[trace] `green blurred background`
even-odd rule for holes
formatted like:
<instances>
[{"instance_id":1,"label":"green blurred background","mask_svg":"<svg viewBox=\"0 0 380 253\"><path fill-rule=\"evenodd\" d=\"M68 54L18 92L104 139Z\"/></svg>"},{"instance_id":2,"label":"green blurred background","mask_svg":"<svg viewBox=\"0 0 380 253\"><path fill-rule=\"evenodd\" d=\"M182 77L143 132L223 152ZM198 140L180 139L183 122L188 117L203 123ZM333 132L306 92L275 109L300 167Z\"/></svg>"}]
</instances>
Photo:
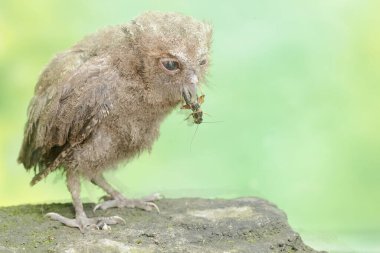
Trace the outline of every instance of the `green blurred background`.
<instances>
[{"instance_id":1,"label":"green blurred background","mask_svg":"<svg viewBox=\"0 0 380 253\"><path fill-rule=\"evenodd\" d=\"M26 173L16 160L26 119L26 110L39 74L54 54L67 48L87 34L105 26L127 22L145 10L177 11L210 21L214 26L213 58L203 110L211 115L206 120L223 122L200 125L194 137L196 126L190 126L183 121L185 115L177 110L162 125L161 137L155 145L151 154L145 154L127 165L107 174L111 182L129 196L139 196L158 191L169 197L193 196L229 198L250 195L263 197L275 203L288 214L291 225L299 232L307 243L317 249L335 252L380 252L380 73L380 2L356 0L348 1L335 0L327 1L195 1L173 0L116 1L38 0L30 1L0 0L0 206L30 203L43 203L71 200L60 173L50 175L47 180L30 189L29 182L33 174ZM96 201L103 193L88 183L84 183L83 196L86 201Z\"/></svg>"}]
</instances>

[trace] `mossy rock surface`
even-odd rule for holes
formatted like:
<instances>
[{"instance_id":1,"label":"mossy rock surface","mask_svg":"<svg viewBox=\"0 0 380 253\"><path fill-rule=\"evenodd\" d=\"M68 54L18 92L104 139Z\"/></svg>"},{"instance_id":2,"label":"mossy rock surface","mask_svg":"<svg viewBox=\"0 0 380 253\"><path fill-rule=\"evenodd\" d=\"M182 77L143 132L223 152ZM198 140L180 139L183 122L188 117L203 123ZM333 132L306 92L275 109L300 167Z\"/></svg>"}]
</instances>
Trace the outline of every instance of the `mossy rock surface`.
<instances>
[{"instance_id":1,"label":"mossy rock surface","mask_svg":"<svg viewBox=\"0 0 380 253\"><path fill-rule=\"evenodd\" d=\"M170 199L164 199L156 202L162 212L148 212L136 209L111 209L103 211L92 212L93 204L86 204L85 208L88 216L110 216L117 215L126 219L127 225L120 224L112 226L112 230L90 230L83 234L78 229L70 228L44 217L46 212L57 212L67 217L73 217L73 209L71 203L63 204L28 205L0 208L0 252L65 252L69 253L84 252L177 252L200 252L205 253L226 252L255 252L259 253L274 252L318 252L305 245L298 234L292 230L288 224L285 213L267 201L253 197L229 200L219 199L198 199L194 198Z\"/></svg>"}]
</instances>

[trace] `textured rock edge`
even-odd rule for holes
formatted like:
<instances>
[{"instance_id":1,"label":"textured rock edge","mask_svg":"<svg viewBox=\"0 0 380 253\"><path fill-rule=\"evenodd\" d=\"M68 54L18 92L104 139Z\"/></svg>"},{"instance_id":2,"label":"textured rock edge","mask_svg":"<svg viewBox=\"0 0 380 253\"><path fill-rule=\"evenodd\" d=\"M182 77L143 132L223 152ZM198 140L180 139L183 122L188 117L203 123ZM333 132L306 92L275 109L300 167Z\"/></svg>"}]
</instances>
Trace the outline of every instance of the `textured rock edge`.
<instances>
[{"instance_id":1,"label":"textured rock edge","mask_svg":"<svg viewBox=\"0 0 380 253\"><path fill-rule=\"evenodd\" d=\"M118 215L126 219L128 225L116 225L109 231L89 231L82 235L77 229L65 227L44 217L45 213L54 211L69 217L73 216L71 203L62 204L28 205L0 208L0 252L148 252L281 252L318 252L305 245L299 235L292 230L288 224L285 213L272 204L265 200L252 197L233 199L200 199L194 198L166 199L155 202L160 206L161 214L133 209L113 209L97 212L95 216L105 216ZM94 204L86 204L85 208L88 216L94 216L91 210Z\"/></svg>"}]
</instances>

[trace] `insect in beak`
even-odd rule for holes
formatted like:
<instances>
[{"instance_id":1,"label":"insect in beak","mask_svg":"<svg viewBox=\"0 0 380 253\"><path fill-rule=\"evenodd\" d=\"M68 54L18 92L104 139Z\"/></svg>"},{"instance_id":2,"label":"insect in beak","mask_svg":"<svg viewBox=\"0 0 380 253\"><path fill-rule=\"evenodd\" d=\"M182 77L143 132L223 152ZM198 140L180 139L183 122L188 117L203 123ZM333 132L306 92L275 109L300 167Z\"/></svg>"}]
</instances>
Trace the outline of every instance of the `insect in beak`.
<instances>
[{"instance_id":1,"label":"insect in beak","mask_svg":"<svg viewBox=\"0 0 380 253\"><path fill-rule=\"evenodd\" d=\"M191 99L191 94L184 92L183 95L186 104L181 107L181 109L187 109L192 110L192 112L186 119L186 120L191 116L192 116L195 124L199 124L202 123L203 119L203 112L200 107L202 106L200 106L204 101L204 99L205 95L201 95L199 98L197 95L197 98L195 102L192 102Z\"/></svg>"}]
</instances>

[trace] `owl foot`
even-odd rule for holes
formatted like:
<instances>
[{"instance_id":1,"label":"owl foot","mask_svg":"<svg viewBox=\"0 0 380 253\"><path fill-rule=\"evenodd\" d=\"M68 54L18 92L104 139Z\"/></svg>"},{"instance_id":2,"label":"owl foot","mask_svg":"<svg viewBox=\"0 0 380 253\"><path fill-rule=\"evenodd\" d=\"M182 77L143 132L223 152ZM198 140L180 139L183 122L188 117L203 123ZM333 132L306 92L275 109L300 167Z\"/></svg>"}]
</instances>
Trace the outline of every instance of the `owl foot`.
<instances>
[{"instance_id":1,"label":"owl foot","mask_svg":"<svg viewBox=\"0 0 380 253\"><path fill-rule=\"evenodd\" d=\"M138 208L146 211L150 211L156 208L157 212L160 212L158 206L152 202L163 198L161 194L157 193L155 193L140 199L128 199L121 195L119 195L112 199L112 198L108 196L103 197L101 198L106 200L105 201L95 206L96 207L92 210L95 212L99 208L103 210L110 208L116 207L119 208L125 207L130 208Z\"/></svg>"},{"instance_id":2,"label":"owl foot","mask_svg":"<svg viewBox=\"0 0 380 253\"><path fill-rule=\"evenodd\" d=\"M112 228L111 227L107 225L113 225L115 224L122 223L126 224L125 220L122 218L118 216L104 217L100 217L88 218L85 216L79 216L74 219L70 219L63 216L57 213L51 212L52 213L48 213L44 216L48 217L53 220L60 222L66 226L79 228L82 233L84 233L84 231L88 229L105 230L109 230Z\"/></svg>"}]
</instances>

